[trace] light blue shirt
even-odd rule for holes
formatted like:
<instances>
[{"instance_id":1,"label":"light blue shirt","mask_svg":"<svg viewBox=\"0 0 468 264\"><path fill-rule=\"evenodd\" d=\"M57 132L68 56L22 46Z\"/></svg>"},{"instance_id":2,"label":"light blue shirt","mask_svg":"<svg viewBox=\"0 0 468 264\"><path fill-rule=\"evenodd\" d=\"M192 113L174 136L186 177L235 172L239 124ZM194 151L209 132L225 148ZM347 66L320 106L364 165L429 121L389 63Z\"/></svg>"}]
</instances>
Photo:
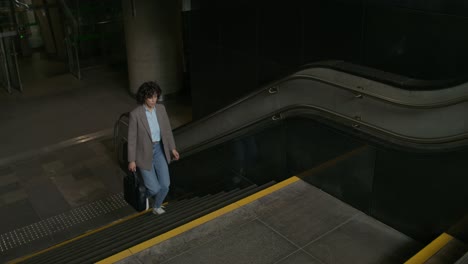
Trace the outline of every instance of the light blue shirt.
<instances>
[{"instance_id":1,"label":"light blue shirt","mask_svg":"<svg viewBox=\"0 0 468 264\"><path fill-rule=\"evenodd\" d=\"M153 110L148 110L146 106L144 105L146 115L150 129L151 133L152 142L161 141L161 138L160 129L157 117L155 108L151 109Z\"/></svg>"}]
</instances>

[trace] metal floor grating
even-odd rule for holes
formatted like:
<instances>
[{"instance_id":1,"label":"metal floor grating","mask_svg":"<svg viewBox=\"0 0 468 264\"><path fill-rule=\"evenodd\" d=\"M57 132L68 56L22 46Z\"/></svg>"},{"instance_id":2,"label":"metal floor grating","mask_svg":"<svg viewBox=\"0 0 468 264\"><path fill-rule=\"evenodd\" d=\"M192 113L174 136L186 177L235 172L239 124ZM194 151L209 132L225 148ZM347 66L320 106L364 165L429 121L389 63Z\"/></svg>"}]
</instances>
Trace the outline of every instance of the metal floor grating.
<instances>
[{"instance_id":1,"label":"metal floor grating","mask_svg":"<svg viewBox=\"0 0 468 264\"><path fill-rule=\"evenodd\" d=\"M12 249L29 243L33 241L67 229L75 225L79 224L115 210L128 206L123 197L123 193L118 193L84 206L78 207L67 212L40 221L11 231L0 235L0 253L5 252Z\"/></svg>"}]
</instances>

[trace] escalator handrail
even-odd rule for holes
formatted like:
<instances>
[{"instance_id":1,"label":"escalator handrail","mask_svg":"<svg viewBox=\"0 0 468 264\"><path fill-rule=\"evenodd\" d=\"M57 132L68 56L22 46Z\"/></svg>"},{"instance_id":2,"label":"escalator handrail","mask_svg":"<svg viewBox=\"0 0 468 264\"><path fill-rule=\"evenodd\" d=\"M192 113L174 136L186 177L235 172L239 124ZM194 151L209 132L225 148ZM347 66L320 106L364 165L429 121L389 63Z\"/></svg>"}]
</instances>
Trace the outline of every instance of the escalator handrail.
<instances>
[{"instance_id":1,"label":"escalator handrail","mask_svg":"<svg viewBox=\"0 0 468 264\"><path fill-rule=\"evenodd\" d=\"M386 96L381 95L377 93L366 90L361 86L357 87L347 86L332 81L326 80L316 76L303 74L297 74L291 77L284 81L287 81L297 79L308 79L323 83L334 86L337 88L353 92L367 96L392 104L402 106L409 108L435 108L449 106L468 101L468 83L464 84L466 90L466 94L447 100L441 100L429 103L415 103L407 101L397 99ZM415 93L436 93L439 91L402 91L403 94L408 92Z\"/></svg>"},{"instance_id":2,"label":"escalator handrail","mask_svg":"<svg viewBox=\"0 0 468 264\"><path fill-rule=\"evenodd\" d=\"M254 91L226 106L196 121L184 125L177 128L174 132L180 132L185 130L200 123L204 122L224 111L252 98L259 94L264 92L272 88L281 86L281 84L294 79L306 79L313 80L333 86L337 88L360 94L393 104L411 108L431 108L448 106L468 101L468 82L452 88L464 89L466 90L466 94L448 100L429 103L413 103L384 96L378 94L367 90L362 86L358 86L354 87L342 84L332 80L327 80L319 76L315 76L308 74L304 74L304 69L303 69L276 81L270 83ZM413 91L401 90L402 93L430 93L434 94L438 91ZM375 81L374 82L376 84L381 84L382 89L389 89L396 88L389 85ZM322 68L321 66L313 67L313 69ZM341 73L347 74L345 71Z\"/></svg>"},{"instance_id":3,"label":"escalator handrail","mask_svg":"<svg viewBox=\"0 0 468 264\"><path fill-rule=\"evenodd\" d=\"M393 139L390 145L394 146L399 145L410 151L423 152L429 152L450 151L461 148L466 148L465 144L453 145L453 143L468 142L468 132L450 136L437 138L425 139L407 136L392 132L362 121L359 121L332 111L311 105L291 105L275 112L258 118L245 125L218 135L214 137L191 146L180 151L184 153L184 156L193 154L205 149L237 137L239 132L248 133L248 131L253 130L262 122L271 122L271 116L281 116L276 121L303 115L312 112L323 112L352 124L360 124L368 130L376 132ZM359 131L355 129L356 132L362 132L362 127ZM395 143L395 139L399 141Z\"/></svg>"},{"instance_id":4,"label":"escalator handrail","mask_svg":"<svg viewBox=\"0 0 468 264\"><path fill-rule=\"evenodd\" d=\"M305 64L299 68L304 69L314 67L328 68L344 72L375 81L387 84L401 89L410 90L433 90L444 89L464 83L468 81L468 77L463 77L447 79L437 79L431 80L414 78L373 68L367 66L351 63L341 60L331 60L327 61L323 61ZM288 74L289 76L292 72Z\"/></svg>"},{"instance_id":5,"label":"escalator handrail","mask_svg":"<svg viewBox=\"0 0 468 264\"><path fill-rule=\"evenodd\" d=\"M348 98L355 103L359 104L358 99L352 99L357 95L364 96L365 103L374 101L382 106L389 105L395 105L399 110L421 111L417 109L431 109L438 112L457 111L457 105L447 110L440 107L450 107L456 104L468 101L468 83L446 91L410 91L398 89L382 83L371 81L345 73L326 68L312 67L295 73L256 90L225 107L199 120L184 125L174 130L174 135L181 144L179 145L180 151L197 152L196 149L203 149L214 142L223 142L231 135L235 134L259 121L270 119L275 115L296 108L306 108L318 110L322 116L333 115L335 120L356 128L363 126L359 130L365 131L377 137L396 142L400 145L407 143L412 144L417 148L424 149L437 149L458 147L466 144L468 134L462 126L462 131L451 129L449 125L445 131L429 133L414 127L403 128L396 123L386 125L377 119L361 120L342 111L336 112L333 107L328 109L313 104L319 102L312 100L309 104L307 97L294 99L290 97L296 90L288 90L288 84L293 89L300 87L321 89L327 93L328 89L336 88L342 98ZM261 112L256 113L248 118L240 121L231 121L207 134L202 131L211 122L222 122L223 114L231 116L234 112L239 119L239 109L245 106L249 106L251 110L258 103L263 102L267 97L270 104ZM298 80L311 81L311 84L293 83ZM459 93L463 92L462 96L454 97L452 93ZM404 100L407 94L414 95L408 100ZM402 114L397 112L389 117L397 117ZM328 96L334 96L334 90L330 90ZM310 89L306 94L311 95L315 91ZM280 97L283 93L287 97ZM427 115L424 122L428 122ZM447 94L453 97L448 99ZM318 86L321 82L324 86ZM442 101L438 95L442 95Z\"/></svg>"}]
</instances>

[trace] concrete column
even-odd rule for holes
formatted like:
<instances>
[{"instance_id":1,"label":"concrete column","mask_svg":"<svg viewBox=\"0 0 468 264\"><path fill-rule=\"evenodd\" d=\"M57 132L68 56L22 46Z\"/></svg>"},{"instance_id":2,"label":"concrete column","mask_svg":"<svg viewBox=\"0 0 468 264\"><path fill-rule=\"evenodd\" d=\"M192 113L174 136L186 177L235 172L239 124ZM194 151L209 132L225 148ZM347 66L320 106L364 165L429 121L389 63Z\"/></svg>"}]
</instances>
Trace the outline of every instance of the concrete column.
<instances>
[{"instance_id":1,"label":"concrete column","mask_svg":"<svg viewBox=\"0 0 468 264\"><path fill-rule=\"evenodd\" d=\"M181 90L183 65L182 59L181 10L181 4L180 0L122 0L123 7L125 31L130 91L134 95L142 83L146 81L156 81L160 84L164 95L173 94Z\"/></svg>"}]
</instances>

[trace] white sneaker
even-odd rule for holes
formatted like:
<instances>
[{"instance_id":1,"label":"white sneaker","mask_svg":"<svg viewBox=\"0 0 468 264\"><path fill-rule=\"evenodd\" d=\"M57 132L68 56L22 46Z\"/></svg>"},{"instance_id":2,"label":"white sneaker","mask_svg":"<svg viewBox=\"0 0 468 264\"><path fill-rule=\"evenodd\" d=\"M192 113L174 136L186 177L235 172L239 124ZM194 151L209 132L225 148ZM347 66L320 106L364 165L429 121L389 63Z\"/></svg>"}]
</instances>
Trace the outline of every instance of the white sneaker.
<instances>
[{"instance_id":1,"label":"white sneaker","mask_svg":"<svg viewBox=\"0 0 468 264\"><path fill-rule=\"evenodd\" d=\"M150 199L146 198L146 209L144 210L148 210L149 208L149 200Z\"/></svg>"},{"instance_id":2,"label":"white sneaker","mask_svg":"<svg viewBox=\"0 0 468 264\"><path fill-rule=\"evenodd\" d=\"M153 210L153 214L155 214L160 215L165 213L166 211L160 207L161 208L154 208Z\"/></svg>"}]
</instances>

